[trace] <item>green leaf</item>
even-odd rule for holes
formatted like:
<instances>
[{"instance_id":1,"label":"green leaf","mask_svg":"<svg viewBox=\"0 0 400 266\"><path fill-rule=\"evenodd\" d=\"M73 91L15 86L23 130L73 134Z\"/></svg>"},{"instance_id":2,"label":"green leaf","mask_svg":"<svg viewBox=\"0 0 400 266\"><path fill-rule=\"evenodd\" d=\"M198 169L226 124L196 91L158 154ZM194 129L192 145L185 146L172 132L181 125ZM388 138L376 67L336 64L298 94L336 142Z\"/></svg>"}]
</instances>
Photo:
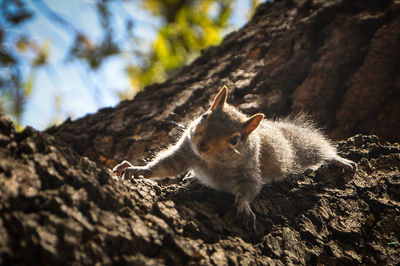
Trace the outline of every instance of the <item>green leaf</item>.
<instances>
[{"instance_id":1,"label":"green leaf","mask_svg":"<svg viewBox=\"0 0 400 266\"><path fill-rule=\"evenodd\" d=\"M29 97L31 94L33 90L35 77L36 72L35 69L32 69L28 77L23 86L24 90L24 93L25 97Z\"/></svg>"}]
</instances>

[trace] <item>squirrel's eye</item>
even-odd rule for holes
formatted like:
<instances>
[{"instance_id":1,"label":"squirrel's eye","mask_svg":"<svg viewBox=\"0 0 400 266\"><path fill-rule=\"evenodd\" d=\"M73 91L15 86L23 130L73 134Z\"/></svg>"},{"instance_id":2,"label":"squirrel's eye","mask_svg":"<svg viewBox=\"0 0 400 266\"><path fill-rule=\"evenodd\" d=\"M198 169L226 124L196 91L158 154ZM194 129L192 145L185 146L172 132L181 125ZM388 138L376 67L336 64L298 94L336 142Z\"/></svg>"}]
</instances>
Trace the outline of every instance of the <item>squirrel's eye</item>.
<instances>
[{"instance_id":1,"label":"squirrel's eye","mask_svg":"<svg viewBox=\"0 0 400 266\"><path fill-rule=\"evenodd\" d=\"M208 114L206 113L202 115L202 120L205 120L208 116Z\"/></svg>"},{"instance_id":2,"label":"squirrel's eye","mask_svg":"<svg viewBox=\"0 0 400 266\"><path fill-rule=\"evenodd\" d=\"M240 139L240 137L241 136L237 135L233 137L229 140L230 144L235 145L233 146L237 145Z\"/></svg>"}]
</instances>

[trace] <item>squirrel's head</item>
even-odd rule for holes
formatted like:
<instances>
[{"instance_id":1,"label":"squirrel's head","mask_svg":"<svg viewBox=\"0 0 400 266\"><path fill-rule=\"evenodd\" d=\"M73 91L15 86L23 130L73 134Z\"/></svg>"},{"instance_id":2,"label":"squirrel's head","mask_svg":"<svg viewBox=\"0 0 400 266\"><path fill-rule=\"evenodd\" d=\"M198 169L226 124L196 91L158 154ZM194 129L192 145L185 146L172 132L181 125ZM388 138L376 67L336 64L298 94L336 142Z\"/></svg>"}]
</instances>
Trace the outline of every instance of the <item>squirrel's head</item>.
<instances>
[{"instance_id":1,"label":"squirrel's head","mask_svg":"<svg viewBox=\"0 0 400 266\"><path fill-rule=\"evenodd\" d=\"M233 161L242 157L245 151L249 150L249 137L253 131L257 128L264 116L263 114L259 113L252 116L248 117L232 106L226 103L228 89L225 85L216 96L211 107L201 116L194 121L190 129L190 134L195 152L207 161L222 162L220 163Z\"/></svg>"}]
</instances>

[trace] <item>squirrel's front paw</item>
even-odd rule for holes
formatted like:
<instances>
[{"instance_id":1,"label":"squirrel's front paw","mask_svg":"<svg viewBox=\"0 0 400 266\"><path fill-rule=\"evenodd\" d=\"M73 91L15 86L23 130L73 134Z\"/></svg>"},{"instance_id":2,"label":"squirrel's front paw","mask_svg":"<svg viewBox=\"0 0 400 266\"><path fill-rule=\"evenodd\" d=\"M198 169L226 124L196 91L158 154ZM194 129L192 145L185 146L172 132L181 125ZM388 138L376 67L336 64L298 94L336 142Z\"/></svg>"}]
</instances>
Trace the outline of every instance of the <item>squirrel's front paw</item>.
<instances>
[{"instance_id":1,"label":"squirrel's front paw","mask_svg":"<svg viewBox=\"0 0 400 266\"><path fill-rule=\"evenodd\" d=\"M122 176L124 170L129 167L133 167L134 166L127 161L125 159L124 161L114 167L112 171L113 173L114 174L118 176Z\"/></svg>"},{"instance_id":2,"label":"squirrel's front paw","mask_svg":"<svg viewBox=\"0 0 400 266\"><path fill-rule=\"evenodd\" d=\"M144 178L149 178L151 174L151 172L147 167L141 166L135 167L137 166L130 166L132 167L128 167L123 170L123 179L130 180L128 179L134 178L138 178L141 176Z\"/></svg>"},{"instance_id":3,"label":"squirrel's front paw","mask_svg":"<svg viewBox=\"0 0 400 266\"><path fill-rule=\"evenodd\" d=\"M256 226L255 222L256 220L256 216L252 210L248 202L246 201L235 200L237 201L235 202L237 209L237 214L236 212L237 217L241 220L246 227L249 226L250 226L253 231L256 231Z\"/></svg>"}]
</instances>

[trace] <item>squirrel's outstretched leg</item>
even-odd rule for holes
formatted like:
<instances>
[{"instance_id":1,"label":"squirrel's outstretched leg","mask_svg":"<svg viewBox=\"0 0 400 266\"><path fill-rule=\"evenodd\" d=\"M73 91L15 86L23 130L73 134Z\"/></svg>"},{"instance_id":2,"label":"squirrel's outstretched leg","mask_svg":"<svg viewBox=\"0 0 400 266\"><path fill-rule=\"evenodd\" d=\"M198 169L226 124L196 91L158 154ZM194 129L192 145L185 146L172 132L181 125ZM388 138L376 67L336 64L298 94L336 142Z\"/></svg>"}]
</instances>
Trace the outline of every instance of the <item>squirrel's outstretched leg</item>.
<instances>
[{"instance_id":1,"label":"squirrel's outstretched leg","mask_svg":"<svg viewBox=\"0 0 400 266\"><path fill-rule=\"evenodd\" d=\"M137 178L141 176L145 178L159 177L160 178L171 176L176 176L188 170L192 163L193 159L193 154L190 142L185 134L175 145L161 152L149 163L145 166L134 166L127 161L124 161L113 168L113 173L119 176L123 176L123 179Z\"/></svg>"}]
</instances>

